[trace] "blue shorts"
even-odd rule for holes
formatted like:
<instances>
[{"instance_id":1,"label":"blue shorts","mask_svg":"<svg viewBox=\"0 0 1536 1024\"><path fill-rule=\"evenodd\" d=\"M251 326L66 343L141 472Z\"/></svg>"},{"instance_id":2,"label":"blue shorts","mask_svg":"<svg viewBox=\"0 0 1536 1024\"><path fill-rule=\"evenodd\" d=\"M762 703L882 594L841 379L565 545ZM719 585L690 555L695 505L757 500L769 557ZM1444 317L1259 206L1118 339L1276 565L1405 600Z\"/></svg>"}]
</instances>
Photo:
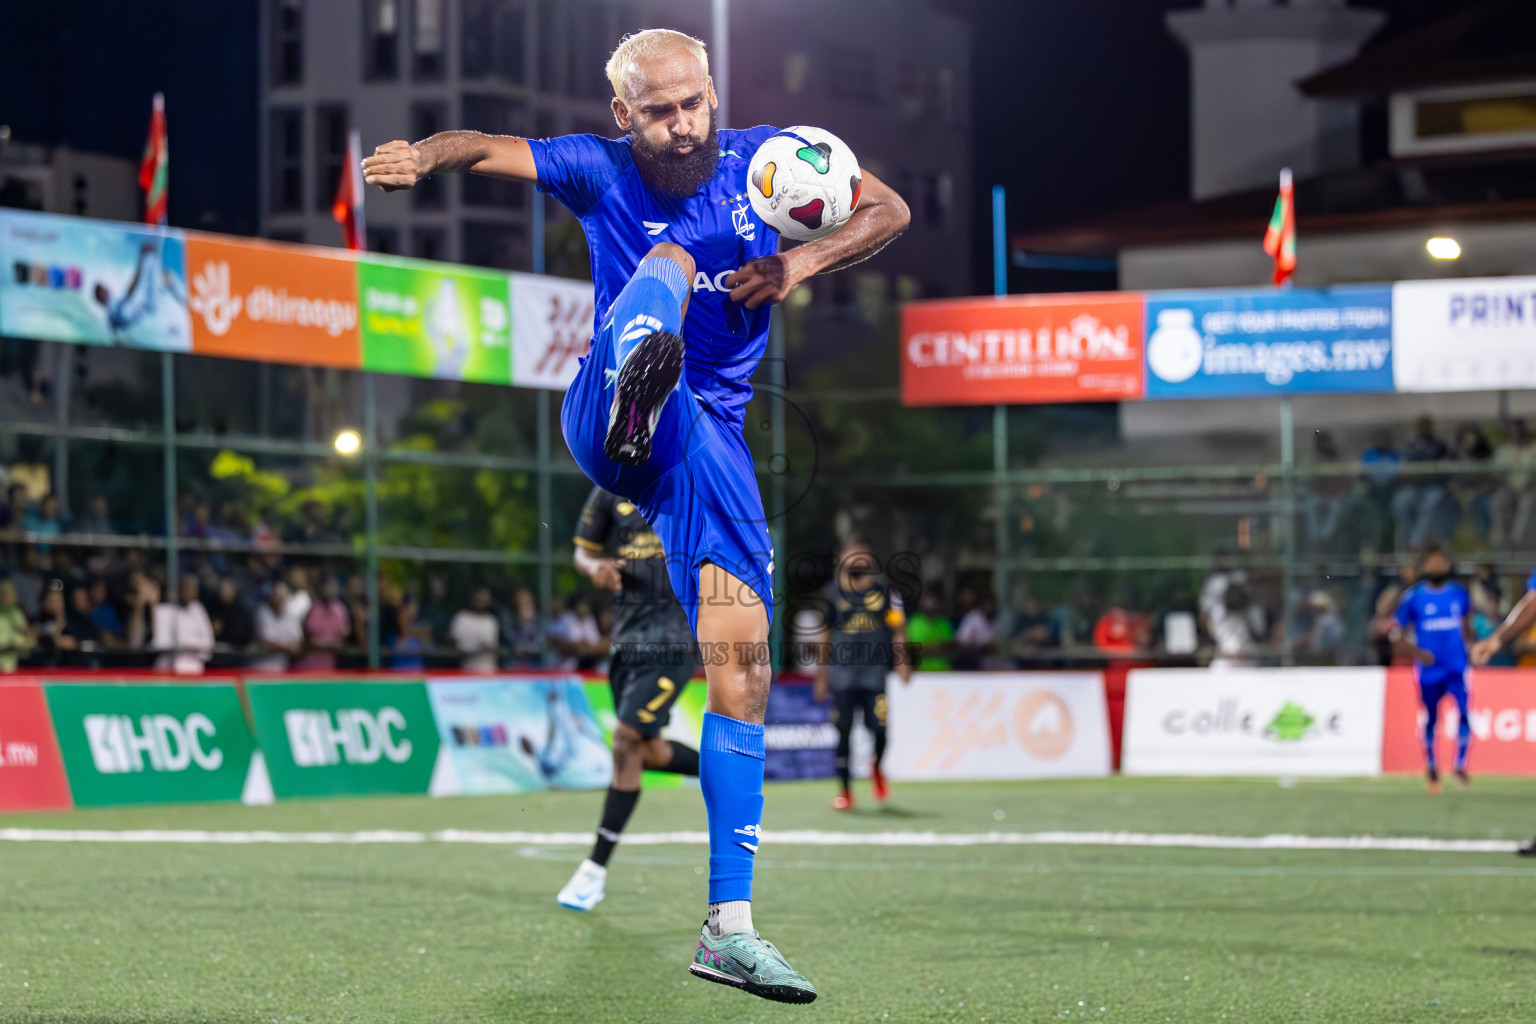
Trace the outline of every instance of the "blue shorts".
<instances>
[{"instance_id":1,"label":"blue shorts","mask_svg":"<svg viewBox=\"0 0 1536 1024\"><path fill-rule=\"evenodd\" d=\"M1468 692L1464 673L1427 673L1421 668L1417 675L1421 701L1425 709L1433 709L1447 696L1451 697L1460 705L1466 704Z\"/></svg>"},{"instance_id":2,"label":"blue shorts","mask_svg":"<svg viewBox=\"0 0 1536 1024\"><path fill-rule=\"evenodd\" d=\"M623 466L608 459L603 450L615 386L608 371L615 368L613 321L598 333L562 403L562 430L573 457L593 483L634 503L660 539L665 553L670 580L696 634L700 599L699 566L713 562L746 584L738 594L702 594L712 606L736 601L761 605L769 622L772 616L773 553L752 459L738 421L723 414L687 381L687 368L675 391L668 399L654 431L650 458L640 466Z\"/></svg>"}]
</instances>

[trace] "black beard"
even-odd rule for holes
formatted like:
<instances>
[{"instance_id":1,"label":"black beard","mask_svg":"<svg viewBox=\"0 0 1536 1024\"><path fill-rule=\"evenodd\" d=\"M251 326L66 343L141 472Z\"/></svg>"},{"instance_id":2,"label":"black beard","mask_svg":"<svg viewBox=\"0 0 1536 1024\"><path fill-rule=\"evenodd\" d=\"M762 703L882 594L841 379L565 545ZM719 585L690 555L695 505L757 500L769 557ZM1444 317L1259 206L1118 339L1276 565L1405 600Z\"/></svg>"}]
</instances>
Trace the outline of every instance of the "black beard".
<instances>
[{"instance_id":1,"label":"black beard","mask_svg":"<svg viewBox=\"0 0 1536 1024\"><path fill-rule=\"evenodd\" d=\"M655 147L636 131L630 131L632 154L639 173L649 187L676 198L685 198L693 195L715 175L719 157L715 111L711 110L708 137L702 140L692 137L670 141L665 147ZM685 153L676 152L675 147L691 143L692 151Z\"/></svg>"}]
</instances>

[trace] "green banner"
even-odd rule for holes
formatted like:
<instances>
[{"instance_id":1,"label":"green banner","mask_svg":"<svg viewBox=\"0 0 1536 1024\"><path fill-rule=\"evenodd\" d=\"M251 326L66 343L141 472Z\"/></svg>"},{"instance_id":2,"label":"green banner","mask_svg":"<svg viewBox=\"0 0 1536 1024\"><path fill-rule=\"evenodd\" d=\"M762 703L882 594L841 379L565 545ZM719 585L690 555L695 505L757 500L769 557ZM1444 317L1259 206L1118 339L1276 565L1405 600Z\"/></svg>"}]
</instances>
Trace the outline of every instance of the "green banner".
<instances>
[{"instance_id":1,"label":"green banner","mask_svg":"<svg viewBox=\"0 0 1536 1024\"><path fill-rule=\"evenodd\" d=\"M424 683L418 682L311 682L249 683L248 693L256 730L265 758L274 794L280 799L344 794L427 793L439 750L439 738Z\"/></svg>"},{"instance_id":2,"label":"green banner","mask_svg":"<svg viewBox=\"0 0 1536 1024\"><path fill-rule=\"evenodd\" d=\"M256 746L234 685L109 685L53 684L44 688L76 806L240 800Z\"/></svg>"},{"instance_id":3,"label":"green banner","mask_svg":"<svg viewBox=\"0 0 1536 1024\"><path fill-rule=\"evenodd\" d=\"M506 274L425 262L368 258L358 262L358 284L361 307L362 362L365 370L433 378L507 385L511 383L511 322L509 280Z\"/></svg>"},{"instance_id":4,"label":"green banner","mask_svg":"<svg viewBox=\"0 0 1536 1024\"><path fill-rule=\"evenodd\" d=\"M706 691L704 680L700 678L685 686L670 709L669 722L662 736L699 748ZM586 694L594 715L610 747L617 718L610 685L605 681L588 681L585 685ZM679 788L684 785L684 777L671 773L647 771L643 773L643 785L647 788Z\"/></svg>"}]
</instances>

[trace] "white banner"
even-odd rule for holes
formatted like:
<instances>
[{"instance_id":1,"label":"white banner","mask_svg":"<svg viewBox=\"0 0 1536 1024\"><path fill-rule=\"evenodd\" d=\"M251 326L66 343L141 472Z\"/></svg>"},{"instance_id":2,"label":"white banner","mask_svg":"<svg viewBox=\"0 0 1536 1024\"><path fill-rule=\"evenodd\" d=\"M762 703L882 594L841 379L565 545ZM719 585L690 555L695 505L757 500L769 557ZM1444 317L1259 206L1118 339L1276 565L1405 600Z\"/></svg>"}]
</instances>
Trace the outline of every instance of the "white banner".
<instances>
[{"instance_id":1,"label":"white banner","mask_svg":"<svg viewBox=\"0 0 1536 1024\"><path fill-rule=\"evenodd\" d=\"M1122 770L1126 775L1256 775L1363 776L1380 774L1386 676L1381 668L1342 669L1139 669L1129 673L1125 713Z\"/></svg>"},{"instance_id":2,"label":"white banner","mask_svg":"<svg viewBox=\"0 0 1536 1024\"><path fill-rule=\"evenodd\" d=\"M1536 278L1498 278L1400 282L1393 285L1394 379L1397 391L1429 392L1518 389L1536 387Z\"/></svg>"},{"instance_id":3,"label":"white banner","mask_svg":"<svg viewBox=\"0 0 1536 1024\"><path fill-rule=\"evenodd\" d=\"M594 295L591 283L538 275L515 273L511 277L513 329L512 382L515 386L565 391L578 370L578 360L590 348L594 318Z\"/></svg>"},{"instance_id":4,"label":"white banner","mask_svg":"<svg viewBox=\"0 0 1536 1024\"><path fill-rule=\"evenodd\" d=\"M889 743L884 764L888 774L895 780L973 780L1108 776L1112 768L1103 678L1097 673L918 673L907 686L893 677L887 687Z\"/></svg>"}]
</instances>

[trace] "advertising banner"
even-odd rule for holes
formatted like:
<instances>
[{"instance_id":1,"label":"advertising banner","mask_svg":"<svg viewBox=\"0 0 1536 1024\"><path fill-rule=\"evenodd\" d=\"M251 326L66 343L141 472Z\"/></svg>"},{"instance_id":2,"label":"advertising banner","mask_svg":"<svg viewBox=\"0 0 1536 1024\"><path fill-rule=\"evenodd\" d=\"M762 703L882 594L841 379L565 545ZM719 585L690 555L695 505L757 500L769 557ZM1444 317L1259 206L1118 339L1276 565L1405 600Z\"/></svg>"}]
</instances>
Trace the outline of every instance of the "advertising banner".
<instances>
[{"instance_id":1,"label":"advertising banner","mask_svg":"<svg viewBox=\"0 0 1536 1024\"><path fill-rule=\"evenodd\" d=\"M902 402L907 405L942 405L1116 401L1143 397L1144 298L1139 292L1026 297L980 298L918 302L906 305L902 312Z\"/></svg>"},{"instance_id":2,"label":"advertising banner","mask_svg":"<svg viewBox=\"0 0 1536 1024\"><path fill-rule=\"evenodd\" d=\"M362 364L365 370L423 377L507 385L511 380L509 284L507 274L444 264L368 257L356 263L361 307Z\"/></svg>"},{"instance_id":3,"label":"advertising banner","mask_svg":"<svg viewBox=\"0 0 1536 1024\"><path fill-rule=\"evenodd\" d=\"M516 386L564 391L574 378L579 365L578 360L590 349L594 320L594 293L591 283L527 274L511 274L513 342L511 382Z\"/></svg>"},{"instance_id":4,"label":"advertising banner","mask_svg":"<svg viewBox=\"0 0 1536 1024\"><path fill-rule=\"evenodd\" d=\"M394 793L428 793L441 743L423 682L307 682L249 683L247 689L257 735L266 761L272 789L277 798Z\"/></svg>"},{"instance_id":5,"label":"advertising banner","mask_svg":"<svg viewBox=\"0 0 1536 1024\"><path fill-rule=\"evenodd\" d=\"M1108 776L1111 770L1110 742L1102 676L1098 673L970 673L916 672L910 685L890 684L886 772L896 780L969 780L1094 777Z\"/></svg>"},{"instance_id":6,"label":"advertising banner","mask_svg":"<svg viewBox=\"0 0 1536 1024\"><path fill-rule=\"evenodd\" d=\"M1147 295L1146 398L1226 398L1276 394L1390 392L1393 388L1392 349L1392 289L1383 286L1325 290L1160 292Z\"/></svg>"},{"instance_id":7,"label":"advertising banner","mask_svg":"<svg viewBox=\"0 0 1536 1024\"><path fill-rule=\"evenodd\" d=\"M355 369L361 365L356 265L353 259L313 249L262 242L226 240L218 236L193 233L186 239L186 260L190 286L188 302L192 315L192 347L199 354L254 360Z\"/></svg>"},{"instance_id":8,"label":"advertising banner","mask_svg":"<svg viewBox=\"0 0 1536 1024\"><path fill-rule=\"evenodd\" d=\"M1142 669L1128 674L1122 769L1128 775L1238 776L1247 775L1366 776L1380 773L1386 671L1378 668L1309 669Z\"/></svg>"},{"instance_id":9,"label":"advertising banner","mask_svg":"<svg viewBox=\"0 0 1536 1024\"><path fill-rule=\"evenodd\" d=\"M183 235L176 231L87 219L7 210L0 213L0 334L14 337L184 352L191 350Z\"/></svg>"},{"instance_id":10,"label":"advertising banner","mask_svg":"<svg viewBox=\"0 0 1536 1024\"><path fill-rule=\"evenodd\" d=\"M128 685L49 684L44 689L76 806L240 800L252 768L256 747L234 685L207 683L187 685Z\"/></svg>"},{"instance_id":11,"label":"advertising banner","mask_svg":"<svg viewBox=\"0 0 1536 1024\"><path fill-rule=\"evenodd\" d=\"M1468 764L1472 774L1536 776L1536 671L1525 669L1477 669L1469 677L1469 717L1472 736ZM1421 736L1425 715L1414 674L1411 668L1388 669L1382 770L1388 772L1422 772L1425 766ZM1460 717L1454 701L1447 697L1441 704L1436 740L1437 760L1443 772L1453 767Z\"/></svg>"},{"instance_id":12,"label":"advertising banner","mask_svg":"<svg viewBox=\"0 0 1536 1024\"><path fill-rule=\"evenodd\" d=\"M473 795L606 787L612 778L610 749L588 701L587 689L580 678L504 677L429 680L426 686L441 746L451 767L451 778L440 772L432 787L433 795Z\"/></svg>"},{"instance_id":13,"label":"advertising banner","mask_svg":"<svg viewBox=\"0 0 1536 1024\"><path fill-rule=\"evenodd\" d=\"M1395 384L1398 391L1419 392L1519 389L1536 388L1536 278L1505 278L1399 282L1392 287L1395 325Z\"/></svg>"},{"instance_id":14,"label":"advertising banner","mask_svg":"<svg viewBox=\"0 0 1536 1024\"><path fill-rule=\"evenodd\" d=\"M765 778L776 780L830 778L836 775L835 756L837 741L837 730L832 703L817 704L813 699L814 688L811 684L775 682L770 691L766 715L765 734L766 755ZM868 777L873 751L873 739L860 717L855 722L850 739L850 770L858 778ZM902 685L893 674L888 681L888 690Z\"/></svg>"},{"instance_id":15,"label":"advertising banner","mask_svg":"<svg viewBox=\"0 0 1536 1024\"><path fill-rule=\"evenodd\" d=\"M17 681L0 682L0 811L23 811L69 809L73 804L43 690L39 684Z\"/></svg>"}]
</instances>

